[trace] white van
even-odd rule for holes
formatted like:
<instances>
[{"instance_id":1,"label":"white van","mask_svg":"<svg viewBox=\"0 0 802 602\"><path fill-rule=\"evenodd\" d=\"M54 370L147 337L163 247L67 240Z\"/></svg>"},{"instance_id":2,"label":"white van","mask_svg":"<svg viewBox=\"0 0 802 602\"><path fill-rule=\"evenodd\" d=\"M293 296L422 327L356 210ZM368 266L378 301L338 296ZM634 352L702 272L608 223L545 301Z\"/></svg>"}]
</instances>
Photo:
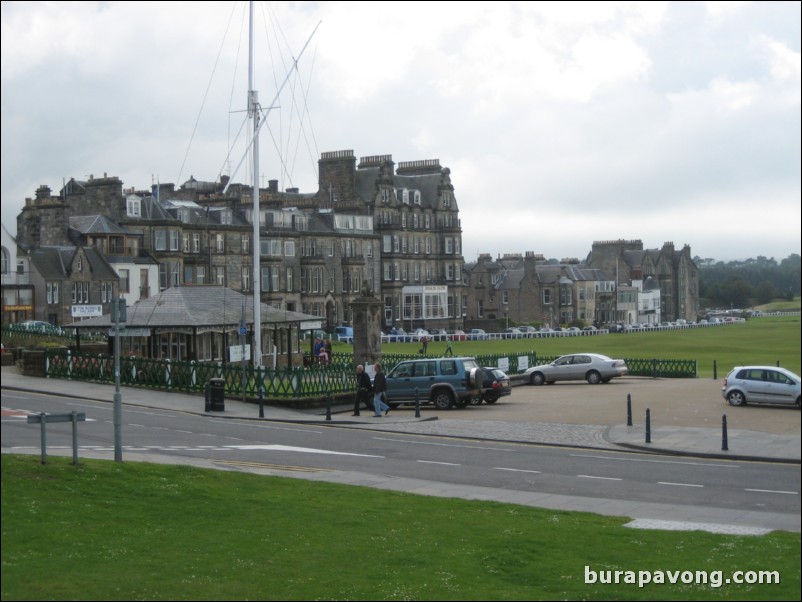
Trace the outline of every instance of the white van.
<instances>
[{"instance_id":1,"label":"white van","mask_svg":"<svg viewBox=\"0 0 802 602\"><path fill-rule=\"evenodd\" d=\"M353 328L349 326L339 326L335 328L335 335L338 341L349 343L352 343L354 337Z\"/></svg>"}]
</instances>

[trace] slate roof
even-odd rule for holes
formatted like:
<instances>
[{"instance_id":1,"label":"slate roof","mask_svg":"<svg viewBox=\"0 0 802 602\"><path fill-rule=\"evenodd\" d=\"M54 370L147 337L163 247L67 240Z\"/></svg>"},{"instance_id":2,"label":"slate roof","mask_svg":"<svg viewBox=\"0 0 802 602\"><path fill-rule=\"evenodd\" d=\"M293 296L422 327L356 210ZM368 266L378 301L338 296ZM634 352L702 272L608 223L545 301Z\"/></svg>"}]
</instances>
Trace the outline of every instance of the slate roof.
<instances>
[{"instance_id":1,"label":"slate roof","mask_svg":"<svg viewBox=\"0 0 802 602\"><path fill-rule=\"evenodd\" d=\"M64 280L70 277L69 267L79 247L67 246L45 246L32 251L31 260L36 270L44 280ZM108 262L93 247L80 247L88 261L93 280L117 280L118 276Z\"/></svg>"},{"instance_id":2,"label":"slate roof","mask_svg":"<svg viewBox=\"0 0 802 602\"><path fill-rule=\"evenodd\" d=\"M253 324L253 299L229 288L213 285L179 286L169 288L152 297L140 301L128 307L125 327L165 327L206 328L237 325L242 317L244 311L246 324ZM262 302L260 312L260 318L263 326L296 324L308 321L320 322L322 317L276 309ZM70 326L93 329L111 326L111 319L109 315L84 320Z\"/></svg>"}]
</instances>

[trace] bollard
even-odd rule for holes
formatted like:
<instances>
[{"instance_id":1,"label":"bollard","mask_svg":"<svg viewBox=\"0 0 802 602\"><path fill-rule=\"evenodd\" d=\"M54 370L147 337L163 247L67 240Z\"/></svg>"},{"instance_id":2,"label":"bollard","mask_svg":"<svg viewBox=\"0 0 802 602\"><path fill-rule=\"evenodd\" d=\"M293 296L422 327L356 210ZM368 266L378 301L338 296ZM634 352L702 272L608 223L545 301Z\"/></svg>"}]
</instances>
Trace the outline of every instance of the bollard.
<instances>
[{"instance_id":1,"label":"bollard","mask_svg":"<svg viewBox=\"0 0 802 602\"><path fill-rule=\"evenodd\" d=\"M722 448L721 446L722 451L728 451L728 447L727 424L727 418L725 413L722 417Z\"/></svg>"},{"instance_id":2,"label":"bollard","mask_svg":"<svg viewBox=\"0 0 802 602\"><path fill-rule=\"evenodd\" d=\"M627 394L627 426L633 426L632 417L631 394Z\"/></svg>"},{"instance_id":3,"label":"bollard","mask_svg":"<svg viewBox=\"0 0 802 602\"><path fill-rule=\"evenodd\" d=\"M651 439L650 418L650 409L647 407L646 412L645 443L651 443Z\"/></svg>"},{"instance_id":4,"label":"bollard","mask_svg":"<svg viewBox=\"0 0 802 602\"><path fill-rule=\"evenodd\" d=\"M211 404L210 399L211 391L210 393L211 386L209 381L208 380L205 386L205 412L209 412L210 410Z\"/></svg>"},{"instance_id":5,"label":"bollard","mask_svg":"<svg viewBox=\"0 0 802 602\"><path fill-rule=\"evenodd\" d=\"M713 365L713 379L716 380L717 380L717 362L714 358Z\"/></svg>"},{"instance_id":6,"label":"bollard","mask_svg":"<svg viewBox=\"0 0 802 602\"><path fill-rule=\"evenodd\" d=\"M332 420L331 415L331 411L332 399L331 395L330 395L327 390L325 399L326 407L326 416L325 420L330 421Z\"/></svg>"},{"instance_id":7,"label":"bollard","mask_svg":"<svg viewBox=\"0 0 802 602\"><path fill-rule=\"evenodd\" d=\"M419 394L419 390L416 386L415 391L415 416L416 418L420 418L420 405Z\"/></svg>"}]
</instances>

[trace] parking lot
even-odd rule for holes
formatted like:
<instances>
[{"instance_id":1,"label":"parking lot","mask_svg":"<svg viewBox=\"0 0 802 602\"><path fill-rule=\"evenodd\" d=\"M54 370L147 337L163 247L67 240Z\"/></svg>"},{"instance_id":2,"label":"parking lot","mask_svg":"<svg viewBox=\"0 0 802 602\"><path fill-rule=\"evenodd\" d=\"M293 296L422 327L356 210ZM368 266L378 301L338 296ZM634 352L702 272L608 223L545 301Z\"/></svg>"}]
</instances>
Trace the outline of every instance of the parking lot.
<instances>
[{"instance_id":1,"label":"parking lot","mask_svg":"<svg viewBox=\"0 0 802 602\"><path fill-rule=\"evenodd\" d=\"M514 421L522 422L611 426L627 424L627 395L631 396L633 425L644 425L646 408L650 408L651 428L671 426L682 427L721 428L723 414L727 416L728 427L732 429L744 429L782 435L801 435L802 413L794 407L766 406L752 406L732 407L721 396L722 379L658 379L634 377L623 377L602 385L590 385L584 382L566 382L540 386L522 385L514 386L511 395L494 404L439 412L428 406L421 410L428 416L436 415L445 419ZM393 412L403 413L415 411L408 406L399 408Z\"/></svg>"}]
</instances>

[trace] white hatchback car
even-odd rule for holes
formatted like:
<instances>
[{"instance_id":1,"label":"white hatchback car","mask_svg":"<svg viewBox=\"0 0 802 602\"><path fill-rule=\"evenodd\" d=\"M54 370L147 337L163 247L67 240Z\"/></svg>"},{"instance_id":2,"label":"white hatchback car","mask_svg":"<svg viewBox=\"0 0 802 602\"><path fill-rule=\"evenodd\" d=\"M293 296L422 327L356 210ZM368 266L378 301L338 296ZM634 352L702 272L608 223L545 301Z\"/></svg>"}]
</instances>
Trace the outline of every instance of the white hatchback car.
<instances>
[{"instance_id":1,"label":"white hatchback car","mask_svg":"<svg viewBox=\"0 0 802 602\"><path fill-rule=\"evenodd\" d=\"M771 366L742 366L734 368L726 377L722 389L722 396L733 406L739 406L749 403L768 403L800 406L800 377L792 372L784 368Z\"/></svg>"}]
</instances>

